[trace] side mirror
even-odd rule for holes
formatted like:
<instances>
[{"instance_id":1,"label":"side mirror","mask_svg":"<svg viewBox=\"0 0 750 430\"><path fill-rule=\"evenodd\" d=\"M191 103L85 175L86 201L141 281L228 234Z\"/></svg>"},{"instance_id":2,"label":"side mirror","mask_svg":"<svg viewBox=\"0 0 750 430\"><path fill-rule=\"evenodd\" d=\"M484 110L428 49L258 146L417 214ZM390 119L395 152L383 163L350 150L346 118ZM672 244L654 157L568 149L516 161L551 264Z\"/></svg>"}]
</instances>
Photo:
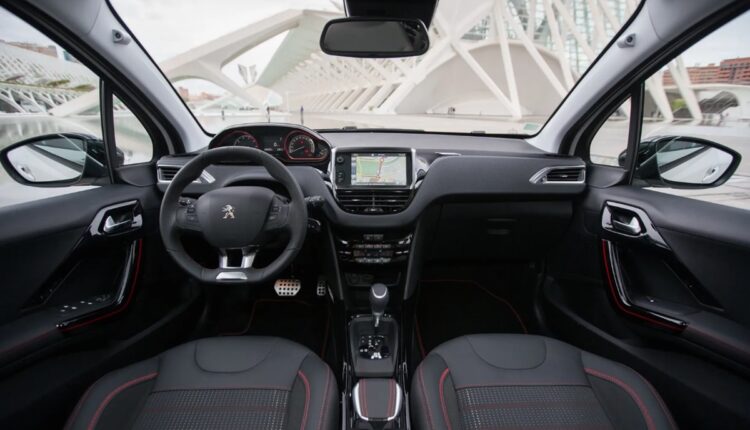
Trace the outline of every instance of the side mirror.
<instances>
[{"instance_id":1,"label":"side mirror","mask_svg":"<svg viewBox=\"0 0 750 430\"><path fill-rule=\"evenodd\" d=\"M355 17L336 19L327 22L321 34L320 43L321 50L328 55L367 58L387 58L416 56L424 54L429 48L429 38L426 27L421 20L411 19L376 18Z\"/></svg>"},{"instance_id":2,"label":"side mirror","mask_svg":"<svg viewBox=\"0 0 750 430\"><path fill-rule=\"evenodd\" d=\"M104 142L96 137L82 134L68 133L59 133L40 136L19 142L4 149L0 154L0 162L11 177L21 183L28 185L51 186L64 186L82 183L89 183L99 178L107 177L107 166Z\"/></svg>"},{"instance_id":3,"label":"side mirror","mask_svg":"<svg viewBox=\"0 0 750 430\"><path fill-rule=\"evenodd\" d=\"M735 151L717 143L699 138L680 136L662 136L642 142L639 147L636 164L635 178L647 182L650 186L661 187L699 189L716 187L726 182L735 172L741 161L741 155Z\"/></svg>"}]
</instances>

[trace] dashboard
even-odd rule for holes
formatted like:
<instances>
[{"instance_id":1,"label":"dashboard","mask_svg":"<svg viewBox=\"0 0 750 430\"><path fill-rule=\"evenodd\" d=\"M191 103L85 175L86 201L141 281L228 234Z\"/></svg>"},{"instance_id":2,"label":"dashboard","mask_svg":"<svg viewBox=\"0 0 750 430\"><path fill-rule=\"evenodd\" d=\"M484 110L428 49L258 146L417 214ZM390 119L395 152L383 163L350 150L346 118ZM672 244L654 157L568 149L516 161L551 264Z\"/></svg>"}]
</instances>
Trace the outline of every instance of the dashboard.
<instances>
[{"instance_id":1,"label":"dashboard","mask_svg":"<svg viewBox=\"0 0 750 430\"><path fill-rule=\"evenodd\" d=\"M312 130L298 126L275 124L249 124L251 125L234 126L224 130L215 136L209 144L209 149L232 146L250 147L262 150L272 155L284 163L297 164L305 164L318 166L327 164L330 158L331 147L322 137Z\"/></svg>"},{"instance_id":2,"label":"dashboard","mask_svg":"<svg viewBox=\"0 0 750 430\"><path fill-rule=\"evenodd\" d=\"M470 202L491 200L510 201L559 200L579 194L585 189L585 164L580 158L546 153L519 139L500 137L378 131L315 131L299 125L263 123L233 126L217 134L209 144L209 149L228 146L250 146L266 151L288 166L306 195L322 198L324 217L339 229L399 229L414 225L428 208L447 202ZM262 166L224 164L209 166L201 177L185 189L185 195L197 196L218 188L235 185L264 184L274 181ZM157 163L158 189L165 191L171 179L195 154L178 154L162 157ZM561 180L546 178L558 170L564 171ZM476 225L486 225L486 220Z\"/></svg>"}]
</instances>

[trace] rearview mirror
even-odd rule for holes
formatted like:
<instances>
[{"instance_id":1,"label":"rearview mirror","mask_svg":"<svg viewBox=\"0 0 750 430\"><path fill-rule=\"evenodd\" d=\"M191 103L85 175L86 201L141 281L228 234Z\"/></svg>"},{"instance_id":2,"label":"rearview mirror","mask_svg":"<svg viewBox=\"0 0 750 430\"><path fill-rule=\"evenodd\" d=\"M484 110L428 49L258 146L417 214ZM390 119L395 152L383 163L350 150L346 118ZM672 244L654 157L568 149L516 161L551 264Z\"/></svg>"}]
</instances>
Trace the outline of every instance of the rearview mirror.
<instances>
[{"instance_id":1,"label":"rearview mirror","mask_svg":"<svg viewBox=\"0 0 750 430\"><path fill-rule=\"evenodd\" d=\"M19 182L30 185L62 186L81 183L85 179L95 179L107 176L106 154L103 141L93 136L71 133L58 133L31 138L15 144L3 150L0 154L0 160L10 176Z\"/></svg>"},{"instance_id":2,"label":"rearview mirror","mask_svg":"<svg viewBox=\"0 0 750 430\"><path fill-rule=\"evenodd\" d=\"M714 142L699 138L682 136L660 136L641 142L637 156L634 178L642 180L655 187L685 188L709 188L716 187L724 183L733 175L740 163L742 157L736 151Z\"/></svg>"},{"instance_id":3,"label":"rearview mirror","mask_svg":"<svg viewBox=\"0 0 750 430\"><path fill-rule=\"evenodd\" d=\"M429 38L426 27L420 20L412 19L373 18L355 17L351 18L334 19L326 23L321 35L320 46L323 52L330 55L366 58L387 58L416 56L424 54L429 49Z\"/></svg>"}]
</instances>

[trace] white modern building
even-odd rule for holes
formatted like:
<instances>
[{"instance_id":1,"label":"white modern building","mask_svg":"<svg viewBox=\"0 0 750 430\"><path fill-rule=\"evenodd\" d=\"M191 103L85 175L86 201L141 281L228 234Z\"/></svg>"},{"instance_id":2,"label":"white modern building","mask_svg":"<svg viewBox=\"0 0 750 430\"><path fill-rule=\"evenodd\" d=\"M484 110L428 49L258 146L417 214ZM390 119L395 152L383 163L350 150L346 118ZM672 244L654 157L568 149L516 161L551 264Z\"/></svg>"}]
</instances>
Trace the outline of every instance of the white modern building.
<instances>
[{"instance_id":1,"label":"white modern building","mask_svg":"<svg viewBox=\"0 0 750 430\"><path fill-rule=\"evenodd\" d=\"M411 128L438 129L447 115L453 119L449 122L462 130L532 131L551 113L636 6L635 0L442 0L430 28L431 49L421 57L401 59L358 59L327 56L320 51L318 41L324 22L343 15L343 11L288 10L251 24L162 62L160 66L171 80L203 79L227 91L224 96L196 107L197 114L213 115L242 106L264 113L268 108L277 115L288 116L304 109L305 115L376 126L399 127L399 121L408 121ZM97 91L85 91L96 84L96 78L77 63L0 43L0 110L4 112L43 112L62 117L84 113L98 104ZM748 97L743 88L729 85L709 88L692 86L684 63L678 58L668 66L675 84L667 88L658 74L647 81L647 114L664 122L675 120L669 100L681 98L693 121L705 120L700 101L724 91L744 101ZM239 83L221 70L244 53L278 36L284 39L258 76ZM747 105L728 113L747 119ZM714 111L708 121L715 121Z\"/></svg>"}]
</instances>

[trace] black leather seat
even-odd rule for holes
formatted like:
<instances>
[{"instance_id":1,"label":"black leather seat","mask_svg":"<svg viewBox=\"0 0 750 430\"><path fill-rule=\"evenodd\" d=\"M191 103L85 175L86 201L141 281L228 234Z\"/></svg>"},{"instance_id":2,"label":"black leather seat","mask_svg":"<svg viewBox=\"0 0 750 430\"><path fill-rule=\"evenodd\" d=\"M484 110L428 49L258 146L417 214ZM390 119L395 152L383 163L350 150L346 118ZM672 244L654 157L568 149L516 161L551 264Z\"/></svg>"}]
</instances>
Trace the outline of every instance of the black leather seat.
<instances>
[{"instance_id":1,"label":"black leather seat","mask_svg":"<svg viewBox=\"0 0 750 430\"><path fill-rule=\"evenodd\" d=\"M333 429L338 427L338 390L335 376L324 362L307 348L283 339L268 337L224 337L203 339L178 346L156 357L107 374L93 385L84 395L70 417L66 428L76 429L225 429Z\"/></svg>"},{"instance_id":2,"label":"black leather seat","mask_svg":"<svg viewBox=\"0 0 750 430\"><path fill-rule=\"evenodd\" d=\"M441 345L431 352L419 366L413 378L411 397L411 412L416 429L489 429L512 428L661 429L675 428L674 422L660 397L645 379L628 367L583 351L556 340L539 336L507 335L474 335L457 338Z\"/></svg>"}]
</instances>

